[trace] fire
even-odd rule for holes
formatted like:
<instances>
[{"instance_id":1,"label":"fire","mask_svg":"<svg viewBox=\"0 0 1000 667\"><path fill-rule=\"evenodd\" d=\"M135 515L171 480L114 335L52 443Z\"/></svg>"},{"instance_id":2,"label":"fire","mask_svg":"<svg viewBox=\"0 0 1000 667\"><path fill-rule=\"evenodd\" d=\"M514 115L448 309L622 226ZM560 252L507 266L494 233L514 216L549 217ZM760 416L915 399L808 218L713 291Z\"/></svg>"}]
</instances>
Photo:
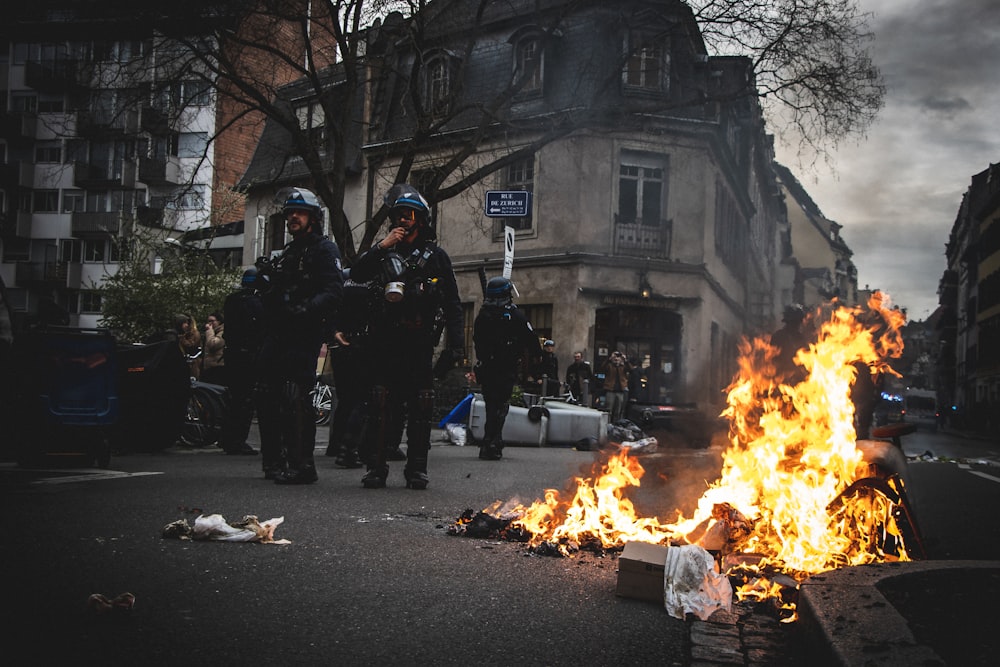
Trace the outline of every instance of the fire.
<instances>
[{"instance_id":1,"label":"fire","mask_svg":"<svg viewBox=\"0 0 1000 667\"><path fill-rule=\"evenodd\" d=\"M837 512L830 509L831 502L857 479L868 476L868 467L857 448L851 388L857 372L894 373L885 362L902 354L901 328L906 316L876 292L865 307L846 307L836 304L812 314L808 322L814 331L811 342L794 356L804 378L790 385L775 381L775 350L764 337L742 342L738 373L727 390L727 406L722 414L729 420L729 445L724 454L720 478L706 489L690 518L679 513L672 523L637 516L633 505L626 496L630 487L638 487L645 470L625 449L609 458L593 475L577 477L565 501L557 490L546 490L545 500L519 510L514 525L530 534L530 545L551 542L561 545L598 541L605 548L621 546L627 541L690 543L723 529L726 543L721 552L759 555L753 567L787 573L796 579L844 565L855 565L891 558L908 559L904 549L897 554L883 554L875 536L878 521L889 534L896 530L890 514L878 498L868 503L845 503ZM774 584L757 580L748 585L740 595L755 597L774 596Z\"/></svg>"}]
</instances>

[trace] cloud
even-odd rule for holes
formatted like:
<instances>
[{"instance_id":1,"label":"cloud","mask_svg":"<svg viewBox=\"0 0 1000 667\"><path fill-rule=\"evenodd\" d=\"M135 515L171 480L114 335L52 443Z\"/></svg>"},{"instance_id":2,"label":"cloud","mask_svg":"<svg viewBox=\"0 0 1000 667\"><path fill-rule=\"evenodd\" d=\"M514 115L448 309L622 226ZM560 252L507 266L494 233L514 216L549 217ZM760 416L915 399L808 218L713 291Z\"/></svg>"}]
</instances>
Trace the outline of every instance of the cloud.
<instances>
[{"instance_id":1,"label":"cloud","mask_svg":"<svg viewBox=\"0 0 1000 667\"><path fill-rule=\"evenodd\" d=\"M945 267L945 246L964 194L974 175L1000 159L1000 137L994 127L1000 100L1000 3L995 0L858 0L861 9L872 13L872 57L886 80L887 92L884 108L864 139L842 146L833 153L832 168L815 167L812 173L796 173L825 215L843 225L842 234L853 252L860 285L884 290L915 319L923 319L937 307L937 286ZM800 161L779 144L778 160L793 166Z\"/></svg>"}]
</instances>

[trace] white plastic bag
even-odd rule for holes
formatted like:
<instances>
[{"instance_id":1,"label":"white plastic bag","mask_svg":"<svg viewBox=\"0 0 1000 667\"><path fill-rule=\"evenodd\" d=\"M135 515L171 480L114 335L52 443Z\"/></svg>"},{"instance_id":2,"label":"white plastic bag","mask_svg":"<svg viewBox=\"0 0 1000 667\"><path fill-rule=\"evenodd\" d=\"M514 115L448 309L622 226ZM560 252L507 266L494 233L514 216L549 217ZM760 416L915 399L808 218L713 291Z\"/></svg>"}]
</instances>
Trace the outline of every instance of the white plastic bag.
<instances>
[{"instance_id":1,"label":"white plastic bag","mask_svg":"<svg viewBox=\"0 0 1000 667\"><path fill-rule=\"evenodd\" d=\"M224 517L218 514L202 515L196 518L193 529L192 539L197 540L229 541L238 542L288 543L284 540L278 541L273 539L274 531L284 521L283 517L274 518L262 523L258 521L257 516L247 515L241 521L231 525L226 522Z\"/></svg>"},{"instance_id":2,"label":"white plastic bag","mask_svg":"<svg viewBox=\"0 0 1000 667\"><path fill-rule=\"evenodd\" d=\"M464 424L448 423L445 427L449 438L452 443L458 446L463 446L466 444L467 434L466 428Z\"/></svg>"},{"instance_id":3,"label":"white plastic bag","mask_svg":"<svg viewBox=\"0 0 1000 667\"><path fill-rule=\"evenodd\" d=\"M684 620L687 613L694 613L700 620L707 620L718 608L731 612L733 591L727 576L715 572L713 558L704 548L695 545L669 546L666 559L664 573L664 604L667 611L673 617Z\"/></svg>"}]
</instances>

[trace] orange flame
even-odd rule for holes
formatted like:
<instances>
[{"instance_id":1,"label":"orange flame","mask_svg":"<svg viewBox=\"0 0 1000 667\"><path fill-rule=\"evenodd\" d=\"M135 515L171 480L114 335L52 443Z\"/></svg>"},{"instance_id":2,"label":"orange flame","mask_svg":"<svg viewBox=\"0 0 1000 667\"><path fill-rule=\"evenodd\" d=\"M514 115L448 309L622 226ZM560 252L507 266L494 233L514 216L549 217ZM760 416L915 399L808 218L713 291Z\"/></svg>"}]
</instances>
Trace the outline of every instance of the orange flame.
<instances>
[{"instance_id":1,"label":"orange flame","mask_svg":"<svg viewBox=\"0 0 1000 667\"><path fill-rule=\"evenodd\" d=\"M810 319L816 338L796 354L794 362L803 368L803 379L794 384L775 382L775 350L765 337L742 342L738 374L727 389L727 406L722 415L729 419L729 445L724 454L721 475L702 495L691 518L679 514L673 524L661 524L657 518L640 518L625 494L631 486L639 486L644 469L625 449L609 458L595 475L576 478L572 499L563 502L558 491L550 489L529 508L519 508L515 524L531 535L530 544L599 541L603 547L622 546L627 540L659 543L688 541L720 521L719 507L729 508L745 522L738 549L763 556L756 568L769 567L789 573L797 579L838 566L860 564L884 558L870 534L878 507L858 508L831 514L827 505L854 481L868 472L856 445L851 387L859 367L873 373L894 373L885 360L901 356L904 313L889 307L888 299L876 291L865 307L849 308L836 304L813 313ZM739 594L748 597L774 596L772 584L757 582ZM890 515L885 530L894 531Z\"/></svg>"}]
</instances>

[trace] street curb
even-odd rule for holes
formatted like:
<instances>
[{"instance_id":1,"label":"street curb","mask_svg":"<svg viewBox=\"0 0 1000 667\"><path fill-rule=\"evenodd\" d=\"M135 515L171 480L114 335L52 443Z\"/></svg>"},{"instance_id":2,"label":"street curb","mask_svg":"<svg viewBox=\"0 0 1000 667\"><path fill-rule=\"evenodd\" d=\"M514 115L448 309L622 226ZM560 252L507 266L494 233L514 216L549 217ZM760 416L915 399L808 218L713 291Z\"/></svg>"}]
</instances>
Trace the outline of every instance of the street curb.
<instances>
[{"instance_id":1,"label":"street curb","mask_svg":"<svg viewBox=\"0 0 1000 667\"><path fill-rule=\"evenodd\" d=\"M797 606L799 621L804 631L825 644L829 649L831 663L839 665L889 665L944 664L943 660L929 647L918 644L905 619L889 602L875 586L883 580L928 571L958 569L1000 569L1000 561L957 560L953 561L925 561L875 564L846 568L812 576L801 584Z\"/></svg>"}]
</instances>

